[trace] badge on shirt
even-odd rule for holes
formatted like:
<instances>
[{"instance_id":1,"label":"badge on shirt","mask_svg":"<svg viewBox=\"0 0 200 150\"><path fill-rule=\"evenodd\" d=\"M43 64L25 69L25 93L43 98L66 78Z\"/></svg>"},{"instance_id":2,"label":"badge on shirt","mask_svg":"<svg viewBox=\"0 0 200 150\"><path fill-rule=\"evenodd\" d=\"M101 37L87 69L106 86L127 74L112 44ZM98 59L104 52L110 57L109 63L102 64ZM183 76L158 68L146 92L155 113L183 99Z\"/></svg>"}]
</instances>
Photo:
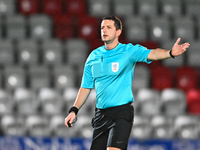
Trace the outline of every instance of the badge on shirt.
<instances>
[{"instance_id":1,"label":"badge on shirt","mask_svg":"<svg viewBox=\"0 0 200 150\"><path fill-rule=\"evenodd\" d=\"M112 70L113 72L117 72L119 69L119 62L113 62L112 65Z\"/></svg>"}]
</instances>

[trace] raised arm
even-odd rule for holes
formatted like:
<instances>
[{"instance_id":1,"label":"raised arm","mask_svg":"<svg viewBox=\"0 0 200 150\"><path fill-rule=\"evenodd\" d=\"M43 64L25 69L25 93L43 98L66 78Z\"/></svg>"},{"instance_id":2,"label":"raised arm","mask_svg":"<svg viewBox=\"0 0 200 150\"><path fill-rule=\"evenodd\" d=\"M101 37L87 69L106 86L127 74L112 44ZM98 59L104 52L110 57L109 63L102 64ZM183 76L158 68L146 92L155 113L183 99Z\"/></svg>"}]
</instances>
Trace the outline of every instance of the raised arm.
<instances>
[{"instance_id":1,"label":"raised arm","mask_svg":"<svg viewBox=\"0 0 200 150\"><path fill-rule=\"evenodd\" d=\"M81 88L80 88L78 93L77 96L77 97L73 106L75 109L79 110L85 102L86 101L88 96L89 96L91 89ZM68 121L71 125L74 119L75 119L76 115L75 111L72 111L65 119L65 124L68 128L69 127L68 123Z\"/></svg>"},{"instance_id":2,"label":"raised arm","mask_svg":"<svg viewBox=\"0 0 200 150\"><path fill-rule=\"evenodd\" d=\"M180 55L185 52L188 47L189 49L189 45L191 44L187 43L186 43L179 45L179 43L181 39L179 37L173 46L171 50L164 50L165 49L158 48L151 51L148 56L148 60L160 60L164 59L171 58L171 56L171 55L173 56L175 57ZM170 51L171 51L171 54L170 56Z\"/></svg>"}]
</instances>

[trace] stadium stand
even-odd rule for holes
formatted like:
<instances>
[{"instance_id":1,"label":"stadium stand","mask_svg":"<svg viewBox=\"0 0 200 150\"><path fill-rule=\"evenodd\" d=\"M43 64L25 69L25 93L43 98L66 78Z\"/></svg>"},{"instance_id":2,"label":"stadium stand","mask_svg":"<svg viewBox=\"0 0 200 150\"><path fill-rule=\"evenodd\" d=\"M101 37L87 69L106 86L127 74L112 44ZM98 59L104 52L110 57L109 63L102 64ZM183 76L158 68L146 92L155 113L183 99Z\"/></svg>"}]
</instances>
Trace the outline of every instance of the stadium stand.
<instances>
[{"instance_id":1,"label":"stadium stand","mask_svg":"<svg viewBox=\"0 0 200 150\"><path fill-rule=\"evenodd\" d=\"M199 125L200 105L200 61L199 57L200 21L199 12L200 4L199 0L85 0L0 0L0 116L0 135L11 136L39 136L78 137L91 138L92 135L90 121L94 113L95 101L95 91L92 91L90 96L85 104L80 111L80 115L74 127L69 129L64 124L64 119L69 109L73 104L79 88L85 61L90 52L104 43L100 39L100 24L101 18L110 14L117 15L123 22L123 34L119 41L126 43L130 42L134 44L138 43L150 49L159 47L170 50L178 37L181 37L182 44L187 41L191 44L189 50L182 55L173 59L168 59L161 61L154 61L151 65L137 64L135 68L135 77L132 84L135 100L133 103L136 115L132 132L130 137L142 140L152 138L163 139L171 139L175 138L186 139L200 139L200 133Z\"/></svg>"}]
</instances>

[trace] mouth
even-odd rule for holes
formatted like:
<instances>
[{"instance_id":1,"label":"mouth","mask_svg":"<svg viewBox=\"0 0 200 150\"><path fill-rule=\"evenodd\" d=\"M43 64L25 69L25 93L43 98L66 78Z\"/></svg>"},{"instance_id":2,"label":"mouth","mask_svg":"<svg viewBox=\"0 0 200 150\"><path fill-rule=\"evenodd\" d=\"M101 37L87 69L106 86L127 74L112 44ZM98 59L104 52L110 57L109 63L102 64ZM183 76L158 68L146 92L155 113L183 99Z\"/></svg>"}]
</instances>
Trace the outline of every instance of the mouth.
<instances>
[{"instance_id":1,"label":"mouth","mask_svg":"<svg viewBox=\"0 0 200 150\"><path fill-rule=\"evenodd\" d=\"M108 36L109 35L103 35L104 38Z\"/></svg>"}]
</instances>

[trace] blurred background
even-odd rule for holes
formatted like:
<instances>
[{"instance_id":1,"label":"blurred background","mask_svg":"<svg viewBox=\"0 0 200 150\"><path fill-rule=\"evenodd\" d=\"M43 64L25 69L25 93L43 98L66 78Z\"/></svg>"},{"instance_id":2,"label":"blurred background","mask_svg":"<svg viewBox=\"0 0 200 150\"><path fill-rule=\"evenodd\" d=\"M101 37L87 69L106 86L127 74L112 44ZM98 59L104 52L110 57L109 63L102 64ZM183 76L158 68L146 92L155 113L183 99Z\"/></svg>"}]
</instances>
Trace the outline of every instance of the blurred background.
<instances>
[{"instance_id":1,"label":"blurred background","mask_svg":"<svg viewBox=\"0 0 200 150\"><path fill-rule=\"evenodd\" d=\"M0 0L0 132L1 140L7 137L48 137L81 138L90 139L92 135L91 119L94 115L95 99L95 91L92 91L87 101L80 111L77 121L73 128L69 129L64 126L64 119L68 114L69 108L73 105L81 80L85 61L90 52L103 44L100 38L100 24L103 17L109 15L116 15L122 20L123 26L123 32L120 38L120 42L127 43L140 44L150 49L160 47L166 49L171 49L177 38L181 36L181 43L190 42L190 48L182 55L173 59L169 59L161 61L155 61L149 65L138 63L135 69L135 77L133 83L133 90L135 101L133 104L135 108L135 120L133 129L131 135L131 139L145 140L152 139L200 139L200 52L199 48L200 34L200 0ZM0 149L3 149L2 144L0 141Z\"/></svg>"}]
</instances>

